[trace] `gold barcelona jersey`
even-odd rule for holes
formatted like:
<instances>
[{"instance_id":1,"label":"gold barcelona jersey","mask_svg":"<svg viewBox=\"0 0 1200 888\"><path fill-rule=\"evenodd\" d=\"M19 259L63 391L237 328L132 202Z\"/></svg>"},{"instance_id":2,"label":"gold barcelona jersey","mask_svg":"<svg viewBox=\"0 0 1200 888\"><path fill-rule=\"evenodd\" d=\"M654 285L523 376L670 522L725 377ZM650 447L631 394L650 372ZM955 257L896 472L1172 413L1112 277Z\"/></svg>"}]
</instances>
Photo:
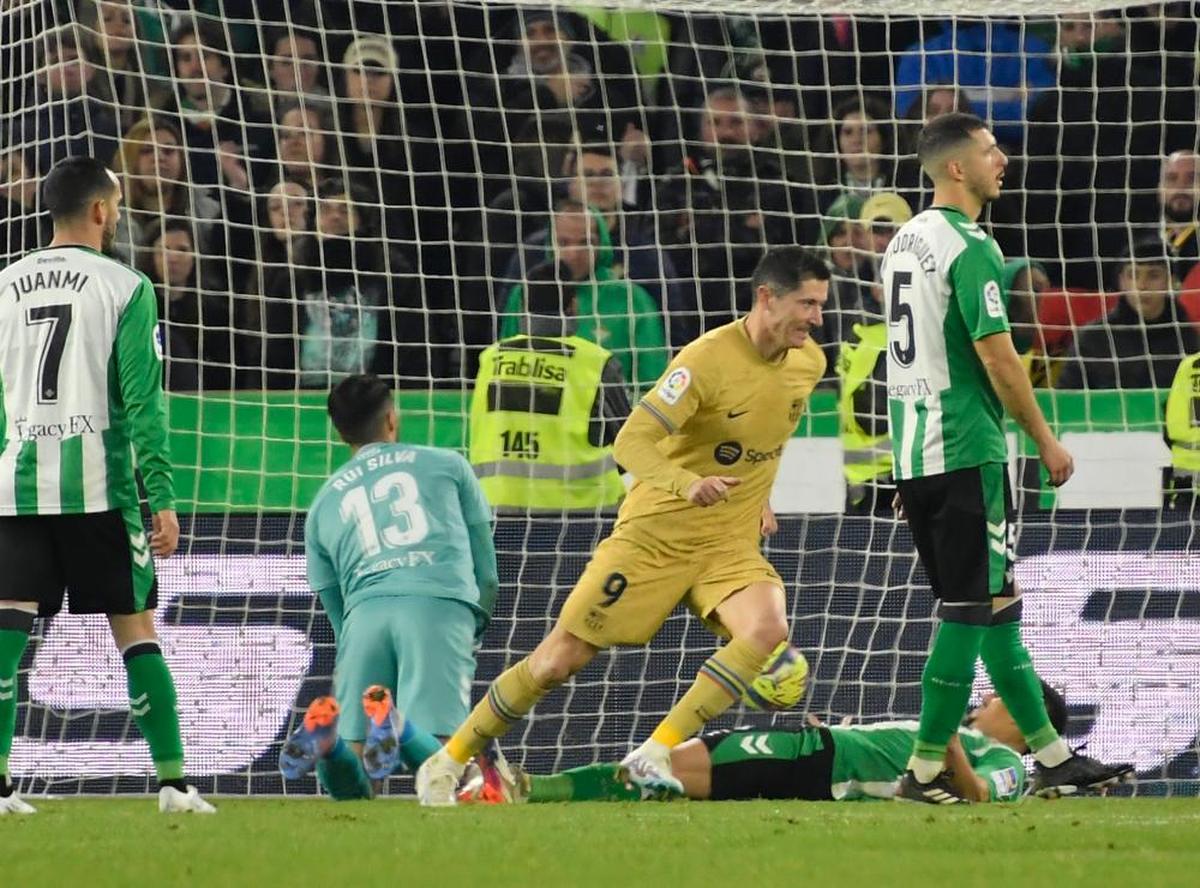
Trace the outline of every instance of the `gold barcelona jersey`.
<instances>
[{"instance_id":1,"label":"gold barcelona jersey","mask_svg":"<svg viewBox=\"0 0 1200 888\"><path fill-rule=\"evenodd\" d=\"M729 490L728 500L709 507L696 506L672 492L641 482L636 482L621 506L614 533L640 532L685 549L716 541L757 544L762 510L768 501L786 443L792 437L811 393L824 372L826 361L820 347L811 340L773 361L765 360L751 341L743 319L712 330L683 349L639 406L653 415L670 433L656 445L668 461L697 476L735 476L742 482Z\"/></svg>"}]
</instances>

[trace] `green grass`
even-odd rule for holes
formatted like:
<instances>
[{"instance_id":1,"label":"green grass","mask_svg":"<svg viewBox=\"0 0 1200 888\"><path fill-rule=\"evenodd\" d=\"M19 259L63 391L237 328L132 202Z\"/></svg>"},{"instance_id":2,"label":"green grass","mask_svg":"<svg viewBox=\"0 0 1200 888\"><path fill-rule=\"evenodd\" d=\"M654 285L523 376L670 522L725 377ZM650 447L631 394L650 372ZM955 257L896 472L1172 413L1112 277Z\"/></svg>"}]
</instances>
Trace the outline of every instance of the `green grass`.
<instances>
[{"instance_id":1,"label":"green grass","mask_svg":"<svg viewBox=\"0 0 1200 888\"><path fill-rule=\"evenodd\" d=\"M602 803L422 810L412 802L338 803L321 800L219 800L218 816L160 816L150 799L33 801L40 808L36 817L0 817L0 884L7 886L241 886L481 886L683 886L728 885L737 888L814 885L824 888L909 885L938 886L998 885L1013 888L1045 885L1148 886L1200 884L1200 800L1110 799L1039 801L948 810L880 803L813 803L791 802L628 804Z\"/></svg>"}]
</instances>

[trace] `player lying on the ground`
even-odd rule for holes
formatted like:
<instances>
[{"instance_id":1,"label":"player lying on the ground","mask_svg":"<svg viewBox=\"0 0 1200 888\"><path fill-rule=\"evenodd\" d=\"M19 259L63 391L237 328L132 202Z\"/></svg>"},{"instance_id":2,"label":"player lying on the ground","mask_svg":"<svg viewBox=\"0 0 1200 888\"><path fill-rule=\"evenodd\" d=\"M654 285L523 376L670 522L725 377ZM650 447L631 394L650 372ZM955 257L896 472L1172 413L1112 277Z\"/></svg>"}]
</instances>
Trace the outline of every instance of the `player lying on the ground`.
<instances>
[{"instance_id":1,"label":"player lying on the ground","mask_svg":"<svg viewBox=\"0 0 1200 888\"><path fill-rule=\"evenodd\" d=\"M474 644L488 623L498 587L491 510L467 460L452 450L397 443L399 419L389 386L372 375L346 377L330 392L327 409L340 436L351 448L352 458L323 485L309 510L305 531L308 580L320 597L336 637L335 699L322 697L311 704L301 725L281 750L280 769L287 778L300 778L316 767L322 785L335 799L369 798L372 794L371 780L383 780L401 763L414 769L441 746L433 735L449 735L468 713L470 689L475 670ZM413 722L432 732L413 731Z\"/></svg>"},{"instance_id":2,"label":"player lying on the ground","mask_svg":"<svg viewBox=\"0 0 1200 888\"><path fill-rule=\"evenodd\" d=\"M686 741L671 750L671 766L689 798L697 800L795 799L804 800L852 800L868 798L894 798L898 782L905 772L917 729L916 721L895 721L861 725L805 727L799 730L717 731ZM1016 800L1025 791L1026 773L1022 757L1029 750L1020 731L1000 697L990 693L948 744L945 763L959 797L976 802ZM628 782L619 763L597 764L547 776L528 774L514 767L506 775L503 763L495 767L483 763L478 775L463 786L460 801L532 801L641 800L645 793ZM1061 696L1043 682L1041 689L1055 729L1064 730L1068 714ZM1085 787L1060 785L1040 793L1048 797L1082 792ZM1110 786L1128 777L1129 773L1110 781Z\"/></svg>"}]
</instances>

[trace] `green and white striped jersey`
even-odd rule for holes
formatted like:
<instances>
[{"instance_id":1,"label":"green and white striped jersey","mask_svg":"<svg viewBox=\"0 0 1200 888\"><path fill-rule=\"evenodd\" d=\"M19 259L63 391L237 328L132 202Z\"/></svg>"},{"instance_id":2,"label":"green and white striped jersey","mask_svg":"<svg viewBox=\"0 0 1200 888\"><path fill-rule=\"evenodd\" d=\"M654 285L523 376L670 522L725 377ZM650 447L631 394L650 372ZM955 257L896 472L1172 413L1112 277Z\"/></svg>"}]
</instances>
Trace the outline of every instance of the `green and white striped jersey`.
<instances>
[{"instance_id":1,"label":"green and white striped jersey","mask_svg":"<svg viewBox=\"0 0 1200 888\"><path fill-rule=\"evenodd\" d=\"M900 227L881 262L888 317L887 379L890 428L894 459L894 477L901 480L936 475L1007 459L1002 405L973 346L975 341L1009 329L1002 284L1003 255L995 241L964 213L953 207L931 207Z\"/></svg>"},{"instance_id":2,"label":"green and white striped jersey","mask_svg":"<svg viewBox=\"0 0 1200 888\"><path fill-rule=\"evenodd\" d=\"M833 799L893 798L896 782L905 771L917 736L918 721L892 721L871 724L829 727L835 746L831 785ZM971 728L959 727L957 733L967 759L975 773L986 781L991 801L1007 801L1019 799L1025 786L1026 773L1022 758L1016 751Z\"/></svg>"},{"instance_id":3,"label":"green and white striped jersey","mask_svg":"<svg viewBox=\"0 0 1200 888\"><path fill-rule=\"evenodd\" d=\"M139 501L134 472L134 452L153 511L174 507L155 294L149 280L139 272L83 246L38 249L0 271L0 447L0 515L23 515L90 513L137 506Z\"/></svg>"}]
</instances>

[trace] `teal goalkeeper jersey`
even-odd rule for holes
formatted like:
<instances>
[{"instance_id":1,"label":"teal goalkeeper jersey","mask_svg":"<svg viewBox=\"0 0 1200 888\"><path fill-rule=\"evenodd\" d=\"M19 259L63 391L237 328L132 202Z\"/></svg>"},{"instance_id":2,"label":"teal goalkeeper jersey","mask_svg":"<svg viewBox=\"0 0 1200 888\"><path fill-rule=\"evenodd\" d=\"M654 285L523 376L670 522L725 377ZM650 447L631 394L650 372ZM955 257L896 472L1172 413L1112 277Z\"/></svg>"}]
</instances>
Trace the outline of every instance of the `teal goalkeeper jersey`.
<instances>
[{"instance_id":1,"label":"teal goalkeeper jersey","mask_svg":"<svg viewBox=\"0 0 1200 888\"><path fill-rule=\"evenodd\" d=\"M455 452L432 447L378 443L363 447L320 488L307 515L305 536L308 582L320 595L338 636L342 621L361 602L374 598L415 595L460 600L475 610L480 631L490 615L499 583L491 534L493 513L467 460Z\"/></svg>"},{"instance_id":2,"label":"teal goalkeeper jersey","mask_svg":"<svg viewBox=\"0 0 1200 888\"><path fill-rule=\"evenodd\" d=\"M148 279L139 272L83 246L61 246L34 251L0 271L0 515L45 515L91 513L139 507L139 495L135 475L136 460L152 511L175 508L171 471L155 292Z\"/></svg>"},{"instance_id":3,"label":"teal goalkeeper jersey","mask_svg":"<svg viewBox=\"0 0 1200 888\"><path fill-rule=\"evenodd\" d=\"M905 772L917 735L918 721L892 721L872 724L829 728L835 743L831 791L834 799L892 798L898 778ZM990 801L1006 801L1018 799L1024 790L1026 774L1021 756L1014 750L970 728L959 727L958 736L967 758L977 775L988 784Z\"/></svg>"}]
</instances>

